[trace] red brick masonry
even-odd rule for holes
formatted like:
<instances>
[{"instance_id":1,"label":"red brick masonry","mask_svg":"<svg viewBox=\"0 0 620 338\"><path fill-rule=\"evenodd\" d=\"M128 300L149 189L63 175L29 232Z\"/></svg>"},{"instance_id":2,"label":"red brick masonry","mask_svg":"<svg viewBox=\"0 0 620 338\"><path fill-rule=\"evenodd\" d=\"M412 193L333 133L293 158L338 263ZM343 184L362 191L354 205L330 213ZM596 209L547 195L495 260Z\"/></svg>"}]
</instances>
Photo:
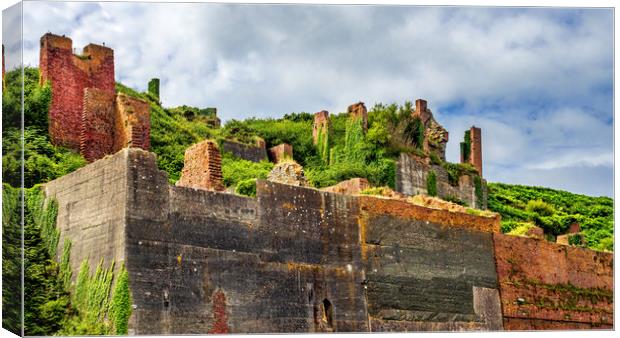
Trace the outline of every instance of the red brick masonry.
<instances>
[{"instance_id":1,"label":"red brick masonry","mask_svg":"<svg viewBox=\"0 0 620 338\"><path fill-rule=\"evenodd\" d=\"M494 234L494 241L496 264L499 282L505 330L545 330L613 328L613 254L600 252L576 247L559 245L542 240L499 234Z\"/></svg>"}]
</instances>

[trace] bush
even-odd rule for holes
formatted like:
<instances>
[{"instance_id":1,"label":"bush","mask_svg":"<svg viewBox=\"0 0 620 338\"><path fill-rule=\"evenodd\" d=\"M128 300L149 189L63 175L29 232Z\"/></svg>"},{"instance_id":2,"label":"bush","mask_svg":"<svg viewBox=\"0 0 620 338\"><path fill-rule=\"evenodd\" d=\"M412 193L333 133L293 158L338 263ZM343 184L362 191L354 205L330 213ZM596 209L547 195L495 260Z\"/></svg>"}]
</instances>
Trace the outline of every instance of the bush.
<instances>
[{"instance_id":1,"label":"bush","mask_svg":"<svg viewBox=\"0 0 620 338\"><path fill-rule=\"evenodd\" d=\"M229 153L224 153L222 157L222 170L223 182L226 187L235 187L236 190L240 182L245 181L242 185L242 191L246 191L249 186L248 180L255 179L266 179L268 174L270 173L273 168L273 163L266 161L262 161L258 163L237 158ZM254 189L254 195L255 193L255 187Z\"/></svg>"},{"instance_id":2,"label":"bush","mask_svg":"<svg viewBox=\"0 0 620 338\"><path fill-rule=\"evenodd\" d=\"M540 200L531 200L527 203L526 210L526 211L536 213L541 216L550 216L554 214L555 210L552 205L549 204L539 199Z\"/></svg>"},{"instance_id":3,"label":"bush","mask_svg":"<svg viewBox=\"0 0 620 338\"><path fill-rule=\"evenodd\" d=\"M256 179L252 178L251 179L243 180L238 182L234 191L238 194L252 197L256 196Z\"/></svg>"}]
</instances>

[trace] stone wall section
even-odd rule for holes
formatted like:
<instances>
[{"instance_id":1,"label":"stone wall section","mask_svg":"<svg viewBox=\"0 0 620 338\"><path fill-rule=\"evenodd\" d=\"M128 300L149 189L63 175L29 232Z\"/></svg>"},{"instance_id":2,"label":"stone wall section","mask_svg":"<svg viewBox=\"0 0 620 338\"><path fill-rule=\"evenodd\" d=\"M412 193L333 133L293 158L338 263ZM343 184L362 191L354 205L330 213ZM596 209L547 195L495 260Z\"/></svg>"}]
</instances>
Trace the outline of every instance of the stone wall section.
<instances>
[{"instance_id":1,"label":"stone wall section","mask_svg":"<svg viewBox=\"0 0 620 338\"><path fill-rule=\"evenodd\" d=\"M499 234L494 234L495 257L501 294L505 330L532 330L597 329L609 329L613 327L613 254L595 251L576 247L559 245L543 240Z\"/></svg>"},{"instance_id":2,"label":"stone wall section","mask_svg":"<svg viewBox=\"0 0 620 338\"><path fill-rule=\"evenodd\" d=\"M486 209L488 194L486 180L481 179L483 194L483 198L480 204L477 200L475 192L475 185L473 177L466 175L460 177L457 187L450 184L447 171L440 165L429 164L426 160L412 154L401 153L396 168L396 174L395 187L398 192L411 196L421 194L428 194L427 187L427 178L430 171L436 172L437 191L439 198L455 197L467 203L468 206L480 209Z\"/></svg>"},{"instance_id":3,"label":"stone wall section","mask_svg":"<svg viewBox=\"0 0 620 338\"><path fill-rule=\"evenodd\" d=\"M70 261L74 280L77 276L82 260L87 259L92 271L103 257L106 267L113 262L119 263L114 266L118 269L125 258L125 238L124 234L127 214L127 197L131 192L127 187L128 173L129 150L124 150L115 155L95 162L62 177L47 183L43 187L46 197L55 199L58 203L57 227L60 231L58 254L59 260L66 238L72 242Z\"/></svg>"},{"instance_id":4,"label":"stone wall section","mask_svg":"<svg viewBox=\"0 0 620 338\"><path fill-rule=\"evenodd\" d=\"M333 186L322 188L321 190L329 192L344 194L351 195L355 195L361 193L364 189L370 188L370 184L367 179L363 178L354 178L344 181L340 182Z\"/></svg>"},{"instance_id":5,"label":"stone wall section","mask_svg":"<svg viewBox=\"0 0 620 338\"><path fill-rule=\"evenodd\" d=\"M412 112L412 116L419 118L424 126L424 138L423 149L425 153L435 153L441 160L445 161L445 152L446 144L449 139L449 132L439 124L435 119L430 109L427 108L427 101L418 98L415 103L416 107L416 110Z\"/></svg>"}]
</instances>

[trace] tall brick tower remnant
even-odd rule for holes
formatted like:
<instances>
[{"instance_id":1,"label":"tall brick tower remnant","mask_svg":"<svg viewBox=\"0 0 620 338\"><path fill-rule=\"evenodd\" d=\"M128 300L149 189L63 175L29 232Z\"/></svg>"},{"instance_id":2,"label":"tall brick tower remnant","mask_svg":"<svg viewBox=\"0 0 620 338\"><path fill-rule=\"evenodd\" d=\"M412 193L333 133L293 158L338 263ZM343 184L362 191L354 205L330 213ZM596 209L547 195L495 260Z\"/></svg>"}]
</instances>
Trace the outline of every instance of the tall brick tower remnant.
<instances>
[{"instance_id":1,"label":"tall brick tower remnant","mask_svg":"<svg viewBox=\"0 0 620 338\"><path fill-rule=\"evenodd\" d=\"M314 114L314 118L313 129L313 140L314 144L317 144L320 133L329 133L330 124L329 111L323 110Z\"/></svg>"},{"instance_id":2,"label":"tall brick tower remnant","mask_svg":"<svg viewBox=\"0 0 620 338\"><path fill-rule=\"evenodd\" d=\"M52 98L49 110L49 135L53 144L67 147L80 152L89 162L102 158L106 155L114 153L125 147L137 147L146 150L150 149L150 106L148 102L115 91L114 66L113 50L104 46L90 44L85 47L82 55L73 55L72 40L66 37L47 33L41 39L40 62L41 84L50 83L52 91Z\"/></svg>"},{"instance_id":3,"label":"tall brick tower remnant","mask_svg":"<svg viewBox=\"0 0 620 338\"><path fill-rule=\"evenodd\" d=\"M52 143L56 145L61 145L76 150L80 150L80 132L82 128L82 117L84 97L84 89L89 88L95 88L113 96L115 92L114 67L114 57L113 50L104 46L90 44L84 47L82 55L73 55L72 40L66 37L47 33L40 39L40 70L41 76L40 80L42 84L49 81L52 91L52 98L49 110L49 132Z\"/></svg>"},{"instance_id":4,"label":"tall brick tower remnant","mask_svg":"<svg viewBox=\"0 0 620 338\"><path fill-rule=\"evenodd\" d=\"M353 104L348 107L347 111L350 117L355 118L361 118L362 122L362 126L365 133L366 132L368 128L368 117L367 110L363 102L359 102L354 104Z\"/></svg>"},{"instance_id":5,"label":"tall brick tower remnant","mask_svg":"<svg viewBox=\"0 0 620 338\"><path fill-rule=\"evenodd\" d=\"M465 141L461 145L461 163L468 163L474 166L477 170L480 176L482 176L482 148L481 133L481 129L474 126L473 125L467 133L466 131Z\"/></svg>"}]
</instances>

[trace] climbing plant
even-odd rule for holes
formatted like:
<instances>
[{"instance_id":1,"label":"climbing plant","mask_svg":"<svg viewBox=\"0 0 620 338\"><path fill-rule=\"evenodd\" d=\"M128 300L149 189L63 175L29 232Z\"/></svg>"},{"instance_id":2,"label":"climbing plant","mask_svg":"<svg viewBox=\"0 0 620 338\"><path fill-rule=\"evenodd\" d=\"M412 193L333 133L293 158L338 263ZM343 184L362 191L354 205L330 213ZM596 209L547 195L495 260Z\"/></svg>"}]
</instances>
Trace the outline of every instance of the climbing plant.
<instances>
[{"instance_id":1,"label":"climbing plant","mask_svg":"<svg viewBox=\"0 0 620 338\"><path fill-rule=\"evenodd\" d=\"M427 192L429 196L437 196L437 186L436 173L432 170L428 172L427 179Z\"/></svg>"}]
</instances>

